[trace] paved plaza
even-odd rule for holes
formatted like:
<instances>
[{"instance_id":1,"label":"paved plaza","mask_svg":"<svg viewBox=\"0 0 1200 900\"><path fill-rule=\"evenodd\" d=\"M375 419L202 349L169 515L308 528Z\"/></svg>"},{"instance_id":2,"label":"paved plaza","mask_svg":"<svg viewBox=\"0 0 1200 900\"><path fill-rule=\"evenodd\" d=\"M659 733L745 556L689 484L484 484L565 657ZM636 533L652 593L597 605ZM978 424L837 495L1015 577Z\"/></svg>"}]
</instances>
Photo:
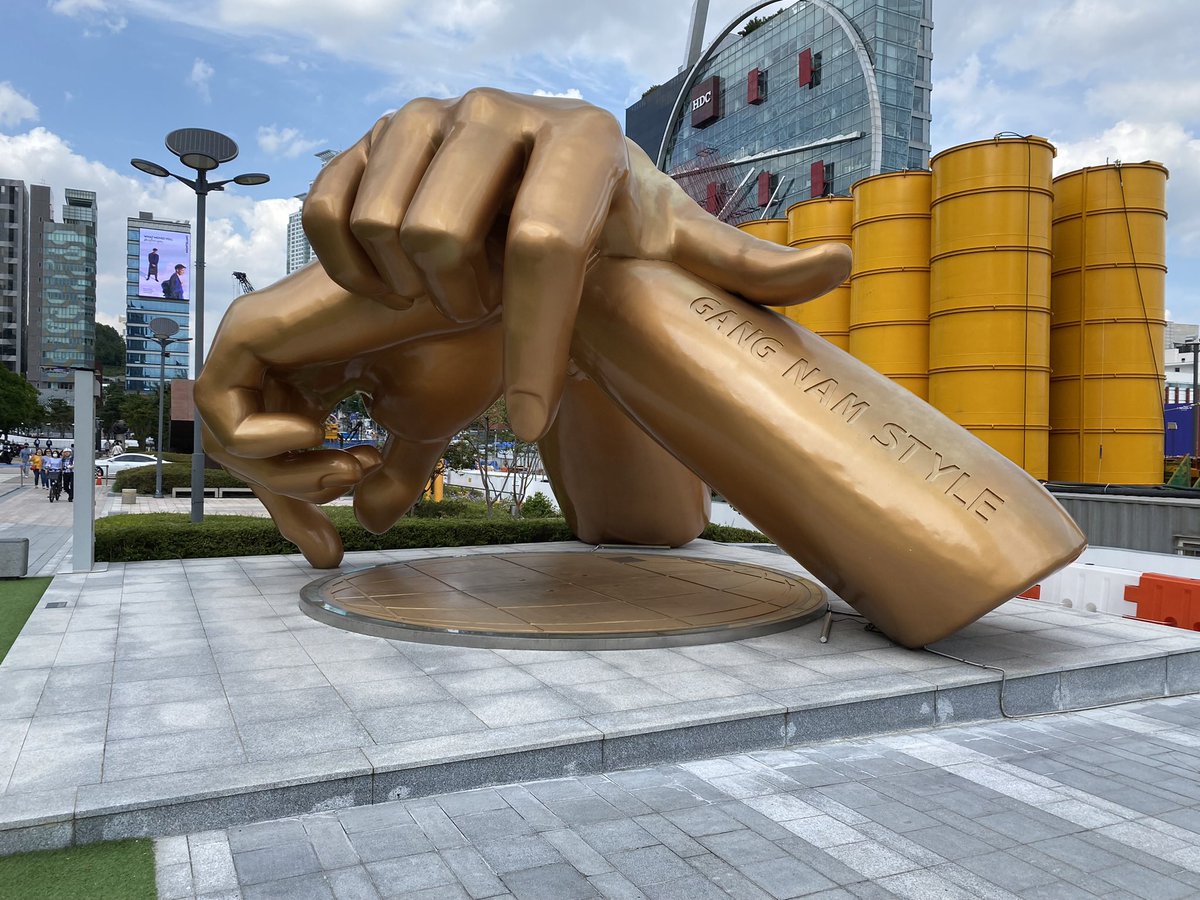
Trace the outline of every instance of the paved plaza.
<instances>
[{"instance_id":1,"label":"paved plaza","mask_svg":"<svg viewBox=\"0 0 1200 900\"><path fill-rule=\"evenodd\" d=\"M1025 600L1012 601L934 648L993 668L899 648L852 617L840 615L826 644L818 623L764 637L708 646L628 651L483 650L410 643L352 634L312 621L297 608L298 589L320 575L296 555L98 565L91 574L69 574L69 506L9 481L0 488L0 528L31 537L43 572L57 575L0 670L0 853L139 835L156 838L161 897L519 897L629 897L1186 897L1200 895L1200 696L1200 634ZM433 555L592 551L572 543L349 554L343 569ZM696 543L675 553L756 563L803 576L802 567L767 548ZM253 499L206 503L211 512L253 511ZM1030 714L1147 698L1164 698L1084 712ZM140 500L137 508L186 509L188 500ZM98 491L98 514L120 511L119 498Z\"/></svg>"},{"instance_id":2,"label":"paved plaza","mask_svg":"<svg viewBox=\"0 0 1200 900\"><path fill-rule=\"evenodd\" d=\"M516 898L520 900L770 898L1135 898L1171 900L1200 894L1200 699L1191 696L1106 709L775 750L596 775L539 781L322 813L156 841L160 898L430 898Z\"/></svg>"}]
</instances>

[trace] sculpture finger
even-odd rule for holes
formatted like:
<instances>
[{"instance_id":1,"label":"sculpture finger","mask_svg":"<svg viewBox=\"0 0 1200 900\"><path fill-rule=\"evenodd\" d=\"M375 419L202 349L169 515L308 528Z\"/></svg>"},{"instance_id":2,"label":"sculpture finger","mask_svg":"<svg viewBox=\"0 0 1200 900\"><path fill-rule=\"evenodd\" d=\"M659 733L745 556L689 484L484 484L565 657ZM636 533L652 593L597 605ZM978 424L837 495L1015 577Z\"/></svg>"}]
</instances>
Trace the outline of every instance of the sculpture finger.
<instances>
[{"instance_id":1,"label":"sculpture finger","mask_svg":"<svg viewBox=\"0 0 1200 900\"><path fill-rule=\"evenodd\" d=\"M364 528L378 535L387 531L420 497L445 448L444 440L432 443L411 441L392 435L388 440L383 456L382 466L367 476L355 493L354 504L355 515Z\"/></svg>"},{"instance_id":2,"label":"sculpture finger","mask_svg":"<svg viewBox=\"0 0 1200 900\"><path fill-rule=\"evenodd\" d=\"M252 485L254 492L267 510L282 535L297 546L313 568L336 568L340 563L344 554L341 538L332 522L320 509L311 503L278 494L260 485Z\"/></svg>"},{"instance_id":3,"label":"sculpture finger","mask_svg":"<svg viewBox=\"0 0 1200 900\"><path fill-rule=\"evenodd\" d=\"M354 205L369 159L369 152L373 139L387 123L387 118L378 121L373 130L325 165L314 182L304 202L302 218L305 233L321 265L332 279L345 290L381 300L401 309L410 302L393 293L352 231L350 225Z\"/></svg>"},{"instance_id":4,"label":"sculpture finger","mask_svg":"<svg viewBox=\"0 0 1200 900\"><path fill-rule=\"evenodd\" d=\"M410 102L393 115L369 146L369 162L358 186L349 220L350 230L373 264L375 270L393 292L406 297L415 297L426 293L424 280L400 243L400 229L414 196L442 143L448 106L447 102L424 98Z\"/></svg>"},{"instance_id":5,"label":"sculpture finger","mask_svg":"<svg viewBox=\"0 0 1200 900\"><path fill-rule=\"evenodd\" d=\"M605 221L615 191L628 173L625 144L615 119L599 110L586 110L571 118L569 128L546 128L535 145L511 214L505 255L503 285L504 372L510 422L520 439L538 440L552 422L562 392L570 343L587 263Z\"/></svg>"},{"instance_id":6,"label":"sculpture finger","mask_svg":"<svg viewBox=\"0 0 1200 900\"><path fill-rule=\"evenodd\" d=\"M520 175L527 148L516 132L489 123L477 112L473 117L455 124L433 159L400 227L399 240L406 254L419 269L430 298L442 313L455 322L477 321L497 305L494 276L485 251L485 241Z\"/></svg>"},{"instance_id":7,"label":"sculpture finger","mask_svg":"<svg viewBox=\"0 0 1200 900\"><path fill-rule=\"evenodd\" d=\"M240 458L230 454L216 443L210 431L206 430L206 452L233 473L244 479L253 487L261 486L277 494L312 503L326 503L341 496L365 477L375 466L367 467L356 456L344 451L324 450L301 453L288 453L265 459Z\"/></svg>"}]
</instances>

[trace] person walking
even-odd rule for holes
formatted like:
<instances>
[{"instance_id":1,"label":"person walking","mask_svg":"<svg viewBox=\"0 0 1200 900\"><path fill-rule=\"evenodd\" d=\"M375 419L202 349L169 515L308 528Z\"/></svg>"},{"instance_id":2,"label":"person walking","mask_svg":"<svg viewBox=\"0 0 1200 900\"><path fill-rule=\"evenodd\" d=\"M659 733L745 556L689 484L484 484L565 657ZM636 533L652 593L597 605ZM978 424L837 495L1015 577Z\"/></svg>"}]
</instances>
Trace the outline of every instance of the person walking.
<instances>
[{"instance_id":1,"label":"person walking","mask_svg":"<svg viewBox=\"0 0 1200 900\"><path fill-rule=\"evenodd\" d=\"M62 456L60 450L50 450L44 459L43 464L44 472L43 479L46 483L50 501L54 502L56 495L62 486L63 466Z\"/></svg>"},{"instance_id":2,"label":"person walking","mask_svg":"<svg viewBox=\"0 0 1200 900\"><path fill-rule=\"evenodd\" d=\"M29 474L30 470L30 460L33 452L28 443L24 443L21 448L19 455L21 464L22 481L24 476Z\"/></svg>"},{"instance_id":3,"label":"person walking","mask_svg":"<svg viewBox=\"0 0 1200 900\"><path fill-rule=\"evenodd\" d=\"M40 448L36 444L30 457L30 467L33 474L34 482L34 487L42 486L43 460Z\"/></svg>"},{"instance_id":4,"label":"person walking","mask_svg":"<svg viewBox=\"0 0 1200 900\"><path fill-rule=\"evenodd\" d=\"M63 451L62 458L62 464L63 489L67 496L69 502L73 502L74 486L74 456L72 450L68 449Z\"/></svg>"}]
</instances>

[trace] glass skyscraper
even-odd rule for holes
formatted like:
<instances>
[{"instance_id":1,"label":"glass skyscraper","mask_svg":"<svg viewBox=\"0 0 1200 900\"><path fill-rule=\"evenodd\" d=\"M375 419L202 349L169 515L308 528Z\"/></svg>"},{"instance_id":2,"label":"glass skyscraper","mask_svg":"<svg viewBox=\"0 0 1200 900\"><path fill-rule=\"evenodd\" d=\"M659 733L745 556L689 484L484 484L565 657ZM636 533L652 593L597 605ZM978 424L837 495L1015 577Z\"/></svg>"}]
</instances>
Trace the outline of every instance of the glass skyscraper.
<instances>
[{"instance_id":1,"label":"glass skyscraper","mask_svg":"<svg viewBox=\"0 0 1200 900\"><path fill-rule=\"evenodd\" d=\"M29 194L25 183L18 180L0 178L0 363L13 372L24 373L24 323L28 281Z\"/></svg>"},{"instance_id":2,"label":"glass skyscraper","mask_svg":"<svg viewBox=\"0 0 1200 900\"><path fill-rule=\"evenodd\" d=\"M25 377L41 391L44 399L58 397L73 405L73 368L94 368L96 292L96 239L97 217L96 193L90 191L65 189L61 223L53 220L50 187L34 184L30 189L30 267Z\"/></svg>"},{"instance_id":3,"label":"glass skyscraper","mask_svg":"<svg viewBox=\"0 0 1200 900\"><path fill-rule=\"evenodd\" d=\"M298 210L289 216L287 234L287 249L286 274L290 274L308 264L313 259L313 252L302 226L302 212ZM300 195L298 199L303 199L304 195Z\"/></svg>"},{"instance_id":4,"label":"glass skyscraper","mask_svg":"<svg viewBox=\"0 0 1200 900\"><path fill-rule=\"evenodd\" d=\"M702 205L729 222L782 214L790 204L818 195L848 195L851 184L874 173L928 167L931 77L932 0L805 0L769 16L742 35L736 31L723 40L690 81L685 72L652 91L627 110L627 133L655 160L665 132L668 152L664 167ZM669 121L671 108L682 89L685 102L674 121Z\"/></svg>"},{"instance_id":5,"label":"glass skyscraper","mask_svg":"<svg viewBox=\"0 0 1200 900\"><path fill-rule=\"evenodd\" d=\"M302 210L298 210L289 216L287 235L287 249L286 274L290 274L306 265L315 258L312 248L303 229L302 222ZM321 161L322 167L337 155L337 151L327 149L313 155ZM300 194L295 197L303 202L307 194Z\"/></svg>"},{"instance_id":6,"label":"glass skyscraper","mask_svg":"<svg viewBox=\"0 0 1200 900\"><path fill-rule=\"evenodd\" d=\"M126 392L131 393L156 393L159 385L161 349L153 338L148 324L153 318L164 317L174 320L181 328L174 338L189 338L190 311L189 274L191 265L191 225L188 221L157 220L151 212L140 212L138 218L127 218L127 295L125 320L126 360ZM188 378L189 344L176 344L167 348L165 375L166 380ZM171 281L176 265L182 267L178 291Z\"/></svg>"}]
</instances>

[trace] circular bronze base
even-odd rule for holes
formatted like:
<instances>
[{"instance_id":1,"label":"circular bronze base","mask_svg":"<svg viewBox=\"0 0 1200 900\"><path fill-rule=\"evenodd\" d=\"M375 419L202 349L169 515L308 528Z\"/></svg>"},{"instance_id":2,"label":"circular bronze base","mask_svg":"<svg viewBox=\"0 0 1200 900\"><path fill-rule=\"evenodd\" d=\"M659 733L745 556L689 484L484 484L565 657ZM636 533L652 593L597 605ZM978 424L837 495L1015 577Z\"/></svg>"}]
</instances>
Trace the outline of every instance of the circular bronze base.
<instances>
[{"instance_id":1,"label":"circular bronze base","mask_svg":"<svg viewBox=\"0 0 1200 900\"><path fill-rule=\"evenodd\" d=\"M653 553L567 551L438 557L376 566L320 579L302 589L300 607L310 617L347 630L392 639L475 647L519 649L629 649L691 645L736 640L785 630L821 617L827 606L823 589L806 579L750 564Z\"/></svg>"}]
</instances>

